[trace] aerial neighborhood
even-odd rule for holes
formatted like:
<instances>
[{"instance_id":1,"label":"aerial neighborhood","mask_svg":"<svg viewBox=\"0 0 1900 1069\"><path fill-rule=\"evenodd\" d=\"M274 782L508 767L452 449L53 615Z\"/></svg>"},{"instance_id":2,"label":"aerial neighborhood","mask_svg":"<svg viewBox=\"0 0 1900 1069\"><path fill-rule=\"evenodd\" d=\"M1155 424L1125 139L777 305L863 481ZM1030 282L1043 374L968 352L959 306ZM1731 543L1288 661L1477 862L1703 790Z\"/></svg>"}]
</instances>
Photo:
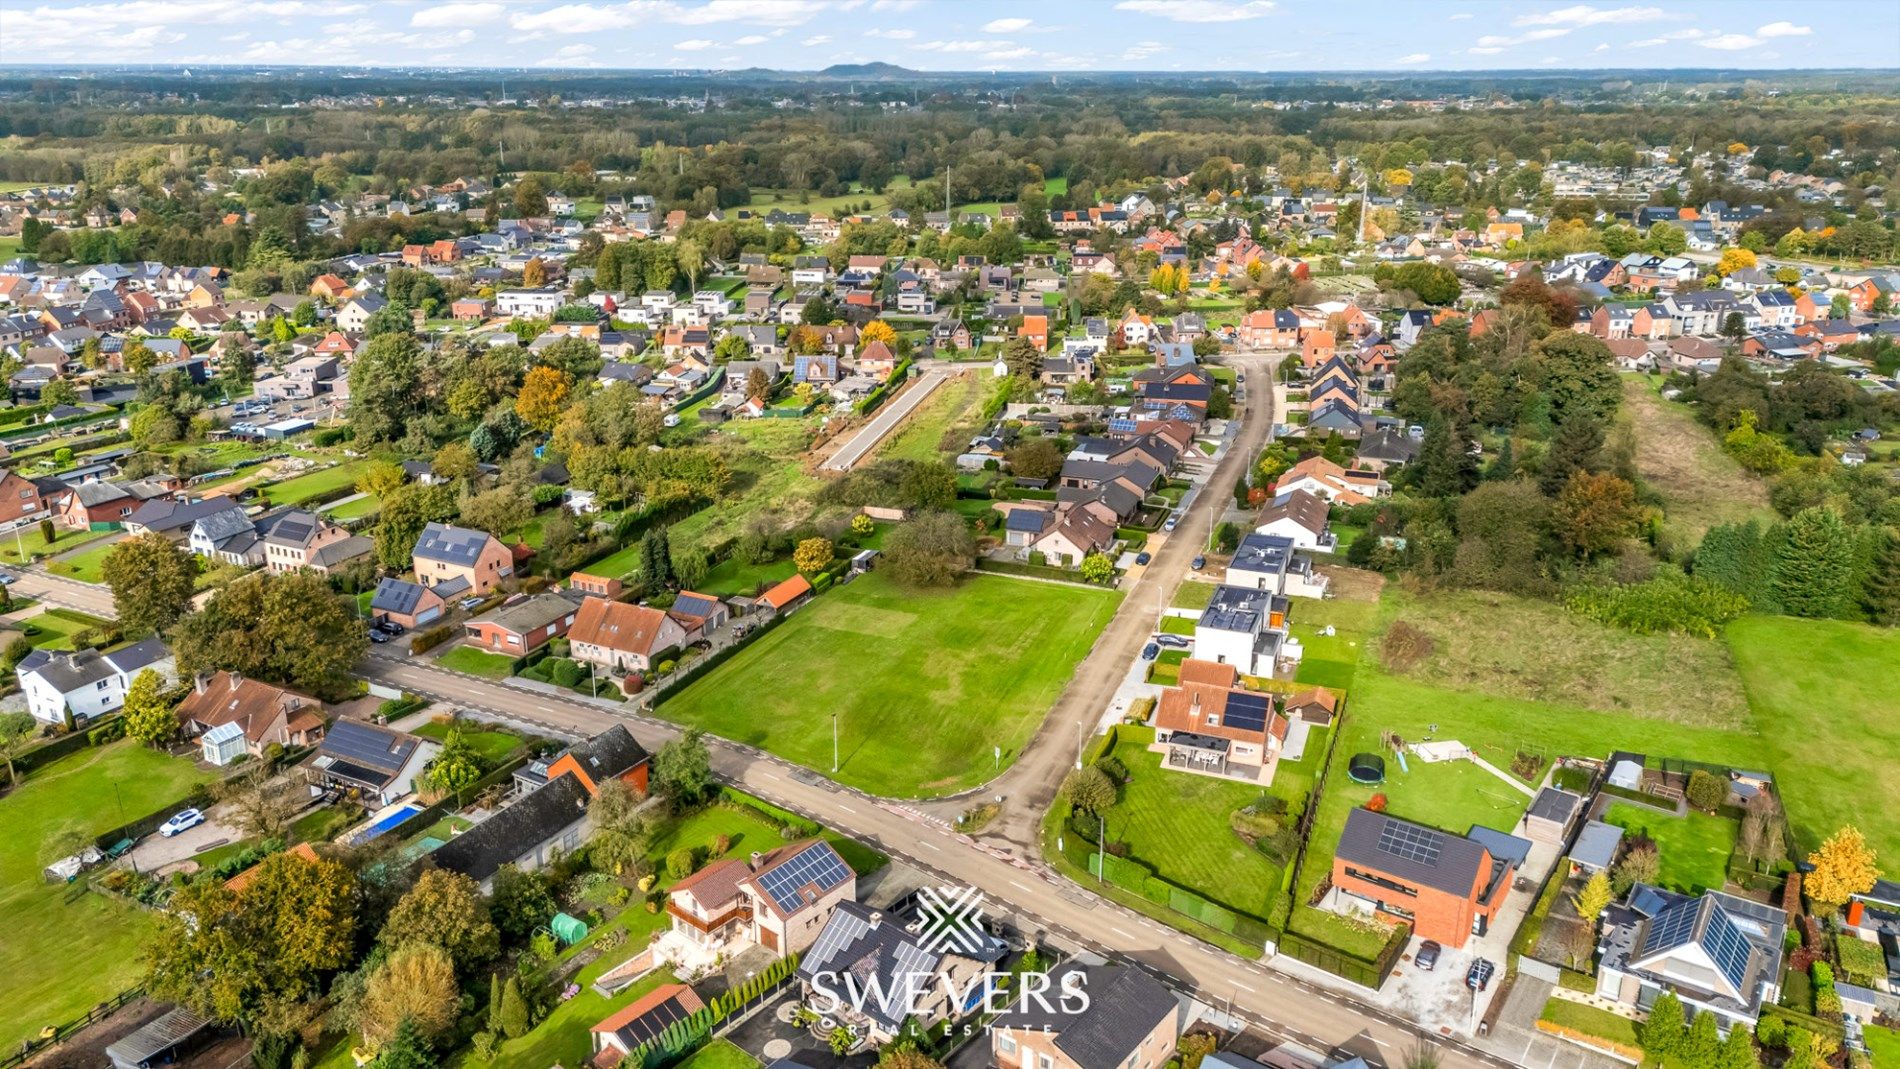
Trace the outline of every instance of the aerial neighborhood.
<instances>
[{"instance_id":1,"label":"aerial neighborhood","mask_svg":"<svg viewBox=\"0 0 1900 1069\"><path fill-rule=\"evenodd\" d=\"M0 690L0 931L0 1065L530 1069L1425 1069L1505 1065L1724 1069L1900 1067L1900 240L1900 140L1872 75L1476 77L982 77L855 61L827 71L600 71L583 43L528 71L437 66L73 68L70 78L0 66ZM417 5L414 26L475 41L512 26L527 52L593 7ZM1088 16L1249 27L1256 4L1141 2ZM901 46L941 13L930 3L832 11ZM654 5L714 49L725 3ZM1559 37L1617 14L1587 6L1521 17ZM761 4L756 45L811 16ZM940 40L917 50L946 58L992 42ZM1653 42L1727 49L1711 30ZM5 27L67 24L21 8ZM1743 39L1808 36L1793 20Z\"/></svg>"}]
</instances>

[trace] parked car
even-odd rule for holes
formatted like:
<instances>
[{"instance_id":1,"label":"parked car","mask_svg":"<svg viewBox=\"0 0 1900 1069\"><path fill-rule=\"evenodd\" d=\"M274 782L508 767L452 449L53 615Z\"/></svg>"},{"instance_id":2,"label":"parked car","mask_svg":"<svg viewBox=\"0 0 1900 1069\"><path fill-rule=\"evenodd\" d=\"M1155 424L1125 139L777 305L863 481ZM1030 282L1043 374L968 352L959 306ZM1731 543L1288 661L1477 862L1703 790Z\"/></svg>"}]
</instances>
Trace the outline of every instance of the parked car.
<instances>
[{"instance_id":1,"label":"parked car","mask_svg":"<svg viewBox=\"0 0 1900 1069\"><path fill-rule=\"evenodd\" d=\"M478 596L471 596L461 600L458 604L459 608L464 611L471 611L475 608L480 605L483 599Z\"/></svg>"},{"instance_id":2,"label":"parked car","mask_svg":"<svg viewBox=\"0 0 1900 1069\"><path fill-rule=\"evenodd\" d=\"M1466 981L1467 986L1475 991L1484 991L1495 972L1495 966L1486 959L1476 959L1468 971Z\"/></svg>"},{"instance_id":3,"label":"parked car","mask_svg":"<svg viewBox=\"0 0 1900 1069\"><path fill-rule=\"evenodd\" d=\"M159 830L162 837L169 837L183 832L205 822L205 815L198 808L188 808L173 815Z\"/></svg>"},{"instance_id":4,"label":"parked car","mask_svg":"<svg viewBox=\"0 0 1900 1069\"><path fill-rule=\"evenodd\" d=\"M1191 562L1191 567L1197 571L1203 569L1206 564L1206 557L1203 555L1197 555Z\"/></svg>"},{"instance_id":5,"label":"parked car","mask_svg":"<svg viewBox=\"0 0 1900 1069\"><path fill-rule=\"evenodd\" d=\"M1178 516L1171 514L1164 524L1163 532L1172 532L1178 524Z\"/></svg>"},{"instance_id":6,"label":"parked car","mask_svg":"<svg viewBox=\"0 0 1900 1069\"><path fill-rule=\"evenodd\" d=\"M372 628L367 633L368 640L375 644L384 644L390 641L390 636L379 630Z\"/></svg>"},{"instance_id":7,"label":"parked car","mask_svg":"<svg viewBox=\"0 0 1900 1069\"><path fill-rule=\"evenodd\" d=\"M1413 962L1419 970L1428 972L1433 970L1439 958L1442 948L1440 944L1433 940L1425 940L1420 945Z\"/></svg>"},{"instance_id":8,"label":"parked car","mask_svg":"<svg viewBox=\"0 0 1900 1069\"><path fill-rule=\"evenodd\" d=\"M13 573L6 571L0 570L0 585L9 585L15 581L18 577Z\"/></svg>"},{"instance_id":9,"label":"parked car","mask_svg":"<svg viewBox=\"0 0 1900 1069\"><path fill-rule=\"evenodd\" d=\"M1152 558L1148 552L1143 551L1137 554L1135 562L1139 565L1145 565L1149 564Z\"/></svg>"},{"instance_id":10,"label":"parked car","mask_svg":"<svg viewBox=\"0 0 1900 1069\"><path fill-rule=\"evenodd\" d=\"M375 629L389 636L400 636L406 632L405 626L391 619L386 618L376 623Z\"/></svg>"},{"instance_id":11,"label":"parked car","mask_svg":"<svg viewBox=\"0 0 1900 1069\"><path fill-rule=\"evenodd\" d=\"M1191 639L1187 636L1169 633L1163 633L1155 636L1154 641L1164 647L1187 649L1191 644Z\"/></svg>"},{"instance_id":12,"label":"parked car","mask_svg":"<svg viewBox=\"0 0 1900 1069\"><path fill-rule=\"evenodd\" d=\"M1153 661L1158 657L1160 650L1160 646L1154 642L1150 642L1141 650L1141 659L1144 661Z\"/></svg>"}]
</instances>

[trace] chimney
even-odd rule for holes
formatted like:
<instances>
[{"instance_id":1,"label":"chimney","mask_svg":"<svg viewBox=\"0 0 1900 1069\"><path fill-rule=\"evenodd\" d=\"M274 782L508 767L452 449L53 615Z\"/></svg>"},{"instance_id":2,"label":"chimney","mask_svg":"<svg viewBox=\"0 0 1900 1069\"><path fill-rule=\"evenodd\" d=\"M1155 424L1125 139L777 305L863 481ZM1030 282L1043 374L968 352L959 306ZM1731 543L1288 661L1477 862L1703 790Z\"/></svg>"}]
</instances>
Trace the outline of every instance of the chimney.
<instances>
[{"instance_id":1,"label":"chimney","mask_svg":"<svg viewBox=\"0 0 1900 1069\"><path fill-rule=\"evenodd\" d=\"M883 919L883 913L880 911L873 911L868 918L868 925L870 929L875 930L880 927Z\"/></svg>"},{"instance_id":2,"label":"chimney","mask_svg":"<svg viewBox=\"0 0 1900 1069\"><path fill-rule=\"evenodd\" d=\"M1191 693L1191 713L1197 717L1201 710L1201 695L1197 689Z\"/></svg>"},{"instance_id":3,"label":"chimney","mask_svg":"<svg viewBox=\"0 0 1900 1069\"><path fill-rule=\"evenodd\" d=\"M237 690L243 682L242 674L234 671L228 673L228 686L231 691Z\"/></svg>"},{"instance_id":4,"label":"chimney","mask_svg":"<svg viewBox=\"0 0 1900 1069\"><path fill-rule=\"evenodd\" d=\"M196 693L201 694L205 693L207 679L203 673L196 673L194 677L194 688Z\"/></svg>"},{"instance_id":5,"label":"chimney","mask_svg":"<svg viewBox=\"0 0 1900 1069\"><path fill-rule=\"evenodd\" d=\"M758 869L762 860L762 852L755 851L750 854L749 863L749 868L754 871Z\"/></svg>"}]
</instances>

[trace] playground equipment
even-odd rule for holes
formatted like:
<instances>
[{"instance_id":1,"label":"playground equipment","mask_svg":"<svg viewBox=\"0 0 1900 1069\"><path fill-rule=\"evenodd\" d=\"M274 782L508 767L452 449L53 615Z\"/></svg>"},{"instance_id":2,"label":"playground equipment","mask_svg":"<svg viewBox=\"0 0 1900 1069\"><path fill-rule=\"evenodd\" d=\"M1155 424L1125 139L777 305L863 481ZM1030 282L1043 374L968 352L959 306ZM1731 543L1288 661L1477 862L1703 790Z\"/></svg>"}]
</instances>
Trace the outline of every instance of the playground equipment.
<instances>
[{"instance_id":1,"label":"playground equipment","mask_svg":"<svg viewBox=\"0 0 1900 1069\"><path fill-rule=\"evenodd\" d=\"M1349 760L1346 773L1354 782L1366 785L1375 785L1381 783L1385 777L1385 763L1381 756L1368 752L1354 754Z\"/></svg>"}]
</instances>

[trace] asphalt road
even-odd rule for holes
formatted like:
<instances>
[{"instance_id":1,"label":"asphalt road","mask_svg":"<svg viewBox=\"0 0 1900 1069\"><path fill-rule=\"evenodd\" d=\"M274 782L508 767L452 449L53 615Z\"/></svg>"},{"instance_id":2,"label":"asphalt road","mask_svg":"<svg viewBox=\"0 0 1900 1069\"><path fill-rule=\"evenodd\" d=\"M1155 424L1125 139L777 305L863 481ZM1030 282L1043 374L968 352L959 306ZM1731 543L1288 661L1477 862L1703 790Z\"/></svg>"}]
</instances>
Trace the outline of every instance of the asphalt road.
<instances>
[{"instance_id":1,"label":"asphalt road","mask_svg":"<svg viewBox=\"0 0 1900 1069\"><path fill-rule=\"evenodd\" d=\"M116 613L111 592L107 587L49 574L43 571L8 566L7 570L17 577L10 587L13 596L17 598L30 597L47 604L68 608L109 619L114 617Z\"/></svg>"},{"instance_id":2,"label":"asphalt road","mask_svg":"<svg viewBox=\"0 0 1900 1069\"><path fill-rule=\"evenodd\" d=\"M955 372L933 369L926 371L877 412L871 421L862 428L821 466L824 471L849 471L869 455L886 436Z\"/></svg>"}]
</instances>

